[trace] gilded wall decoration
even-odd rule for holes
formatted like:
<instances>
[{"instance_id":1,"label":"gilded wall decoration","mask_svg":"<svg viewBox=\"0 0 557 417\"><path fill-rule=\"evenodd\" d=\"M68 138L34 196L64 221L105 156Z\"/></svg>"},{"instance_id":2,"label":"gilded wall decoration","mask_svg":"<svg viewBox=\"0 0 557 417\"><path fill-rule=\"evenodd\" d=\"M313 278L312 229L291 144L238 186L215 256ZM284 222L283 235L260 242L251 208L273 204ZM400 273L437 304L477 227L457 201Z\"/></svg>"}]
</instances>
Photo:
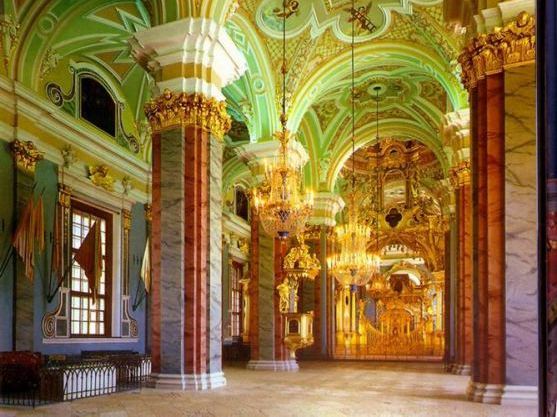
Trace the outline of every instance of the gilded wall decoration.
<instances>
[{"instance_id":1,"label":"gilded wall decoration","mask_svg":"<svg viewBox=\"0 0 557 417\"><path fill-rule=\"evenodd\" d=\"M503 71L505 67L513 65L531 63L535 61L536 38L535 33L536 28L535 17L525 12L521 12L515 20L502 27L495 28L493 32L479 35L470 41L458 59L462 67L462 82L466 89L474 88L478 80L483 79L486 75Z\"/></svg>"},{"instance_id":2,"label":"gilded wall decoration","mask_svg":"<svg viewBox=\"0 0 557 417\"><path fill-rule=\"evenodd\" d=\"M32 141L21 141L17 139L10 143L10 148L13 154L17 167L24 172L30 174L34 174L36 166L38 162L44 159L44 154L38 150Z\"/></svg>"},{"instance_id":3,"label":"gilded wall decoration","mask_svg":"<svg viewBox=\"0 0 557 417\"><path fill-rule=\"evenodd\" d=\"M165 129L183 126L197 126L208 132L212 133L217 138L222 139L225 133L227 133L231 127L231 119L226 110L226 103L217 100L213 98L208 98L201 94L191 94L181 93L177 94L167 89L157 98L148 102L145 106L145 114L151 125L154 132L158 132Z\"/></svg>"},{"instance_id":4,"label":"gilded wall decoration","mask_svg":"<svg viewBox=\"0 0 557 417\"><path fill-rule=\"evenodd\" d=\"M110 192L114 192L114 186L115 180L109 173L109 168L105 165L100 165L96 166L89 167L89 178L93 184L102 188Z\"/></svg>"}]
</instances>

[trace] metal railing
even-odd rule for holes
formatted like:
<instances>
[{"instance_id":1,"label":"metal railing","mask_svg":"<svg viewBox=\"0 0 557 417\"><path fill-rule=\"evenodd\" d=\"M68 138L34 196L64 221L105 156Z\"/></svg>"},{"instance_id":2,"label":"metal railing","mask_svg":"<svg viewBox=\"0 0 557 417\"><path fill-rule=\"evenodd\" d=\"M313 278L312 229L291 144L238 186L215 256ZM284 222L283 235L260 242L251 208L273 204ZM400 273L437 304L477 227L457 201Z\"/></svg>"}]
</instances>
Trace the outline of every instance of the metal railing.
<instances>
[{"instance_id":1,"label":"metal railing","mask_svg":"<svg viewBox=\"0 0 557 417\"><path fill-rule=\"evenodd\" d=\"M49 361L39 367L21 363L0 363L0 404L31 406L53 402L59 402L114 393L141 388L148 381L151 371L150 357L136 354L118 355L92 359L72 358L63 360Z\"/></svg>"}]
</instances>

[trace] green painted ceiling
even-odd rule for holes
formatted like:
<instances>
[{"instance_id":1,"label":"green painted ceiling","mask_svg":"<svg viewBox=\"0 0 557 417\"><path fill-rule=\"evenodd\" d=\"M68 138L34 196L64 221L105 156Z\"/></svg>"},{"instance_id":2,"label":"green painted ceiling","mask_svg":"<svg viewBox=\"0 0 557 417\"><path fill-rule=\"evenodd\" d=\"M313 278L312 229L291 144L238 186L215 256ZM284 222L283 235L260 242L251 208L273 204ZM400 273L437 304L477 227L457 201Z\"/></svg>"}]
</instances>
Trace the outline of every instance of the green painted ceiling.
<instances>
[{"instance_id":1,"label":"green painted ceiling","mask_svg":"<svg viewBox=\"0 0 557 417\"><path fill-rule=\"evenodd\" d=\"M71 87L70 64L86 66L104 78L124 105L123 113L125 128L144 143L143 158L149 158L149 141L141 106L150 96L150 79L132 59L127 41L135 31L187 16L213 16L221 23L234 11L235 0L2 0L4 14L19 22L18 43L7 73L45 97L46 83L56 82L67 92ZM442 19L442 0L356 0L356 6L376 28L373 33L357 25L355 62L357 94L356 111L357 148L374 142L376 121L372 87L381 86L380 136L415 140L429 147L446 172L448 159L443 150L439 129L444 113L467 107L467 97L460 83L456 57L461 46L461 39L450 30ZM304 174L313 189L333 190L342 165L350 155L350 24L348 9L351 2L346 0L288 0L291 13L287 20L287 53L288 63L287 88L289 127L306 147L311 159ZM239 81L225 88L230 113L235 121L226 143L231 148L243 143L270 140L279 123L281 46L280 31L282 0L240 0L238 9L226 23L227 31L248 62L248 71ZM226 182L230 184L237 178L247 178L247 169L231 152L227 152L225 166Z\"/></svg>"}]
</instances>

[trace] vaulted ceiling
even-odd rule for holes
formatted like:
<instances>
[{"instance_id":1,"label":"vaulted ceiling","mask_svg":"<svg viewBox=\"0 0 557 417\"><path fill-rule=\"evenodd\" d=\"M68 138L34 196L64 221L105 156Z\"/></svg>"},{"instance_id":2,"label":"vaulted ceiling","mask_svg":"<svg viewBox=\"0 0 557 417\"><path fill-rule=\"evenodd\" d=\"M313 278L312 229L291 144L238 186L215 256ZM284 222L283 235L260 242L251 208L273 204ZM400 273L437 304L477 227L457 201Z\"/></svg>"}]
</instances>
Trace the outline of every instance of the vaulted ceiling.
<instances>
[{"instance_id":1,"label":"vaulted ceiling","mask_svg":"<svg viewBox=\"0 0 557 417\"><path fill-rule=\"evenodd\" d=\"M380 136L422 142L432 151L446 172L448 160L443 148L440 131L443 115L467 106L467 96L460 83L456 59L462 40L443 20L443 2L439 0L356 0L356 9L367 17L363 24L357 23L355 36L356 120L356 140L358 148L374 141L376 126L374 87L379 87L379 120ZM291 1L287 2L286 28L288 72L286 93L288 104L289 128L295 132L310 154L310 162L306 167L306 182L315 189L333 190L341 168L351 153L350 56L351 25L350 0L319 0ZM278 125L282 47L282 0L245 0L226 25L229 33L248 60L249 71L239 82L225 89L237 120L246 125L251 141L269 140Z\"/></svg>"},{"instance_id":2,"label":"vaulted ceiling","mask_svg":"<svg viewBox=\"0 0 557 417\"><path fill-rule=\"evenodd\" d=\"M152 81L131 57L128 40L135 31L188 16L212 17L223 24L248 63L248 71L240 80L224 89L233 119L233 128L226 139L228 146L225 156L225 184L248 178L249 173L245 165L238 161L231 149L241 143L271 140L279 125L282 0L17 0L2 0L2 14L13 23L15 37L10 44L2 43L2 54L10 58L0 71L46 98L46 85L54 81L66 92L72 89L71 67L86 67L103 76L121 101L125 130L136 136L145 149L140 156L149 159L149 141L142 110L143 104L149 98ZM444 114L466 107L467 97L461 86L456 58L462 39L443 21L443 0L356 0L356 9L366 18L356 25L356 148L374 142L376 125L374 87L378 87L380 97L379 120L380 136L420 142L429 148L445 171L448 165L439 130ZM287 90L289 126L308 151L311 159L305 169L306 183L316 190L334 190L342 166L350 155L350 49L351 29L350 0L287 0L287 57L288 61Z\"/></svg>"}]
</instances>

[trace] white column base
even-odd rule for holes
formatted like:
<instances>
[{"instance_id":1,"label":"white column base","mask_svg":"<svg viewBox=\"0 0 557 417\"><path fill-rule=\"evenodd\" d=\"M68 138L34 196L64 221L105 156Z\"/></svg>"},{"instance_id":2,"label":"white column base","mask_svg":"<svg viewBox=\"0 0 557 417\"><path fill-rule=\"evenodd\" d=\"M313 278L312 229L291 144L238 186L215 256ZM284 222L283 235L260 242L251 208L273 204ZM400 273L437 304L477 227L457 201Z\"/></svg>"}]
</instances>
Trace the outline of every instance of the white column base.
<instances>
[{"instance_id":1,"label":"white column base","mask_svg":"<svg viewBox=\"0 0 557 417\"><path fill-rule=\"evenodd\" d=\"M501 404L501 400L503 395L505 385L499 384L491 384L472 382L474 381L470 380L466 392L468 400L476 402L484 403L489 404Z\"/></svg>"},{"instance_id":2,"label":"white column base","mask_svg":"<svg viewBox=\"0 0 557 417\"><path fill-rule=\"evenodd\" d=\"M298 363L294 360L275 361L269 360L250 360L247 365L247 369L252 370L258 370L280 372L297 372L299 369Z\"/></svg>"},{"instance_id":3,"label":"white column base","mask_svg":"<svg viewBox=\"0 0 557 417\"><path fill-rule=\"evenodd\" d=\"M458 364L454 364L453 368L452 369L452 373L456 375L470 376L471 374L471 365Z\"/></svg>"},{"instance_id":4,"label":"white column base","mask_svg":"<svg viewBox=\"0 0 557 417\"><path fill-rule=\"evenodd\" d=\"M493 404L497 404L515 406L538 407L538 390L537 386L525 386L476 383L470 380L466 391L468 399L471 401Z\"/></svg>"},{"instance_id":5,"label":"white column base","mask_svg":"<svg viewBox=\"0 0 557 417\"><path fill-rule=\"evenodd\" d=\"M531 406L537 408L539 403L538 392L538 387L536 386L505 385L503 395L501 401L501 405L522 406Z\"/></svg>"},{"instance_id":6,"label":"white column base","mask_svg":"<svg viewBox=\"0 0 557 417\"><path fill-rule=\"evenodd\" d=\"M152 374L149 386L153 388L159 389L195 391L212 389L221 387L226 385L226 379L223 372L217 372L215 373L194 375L196 374Z\"/></svg>"}]
</instances>

